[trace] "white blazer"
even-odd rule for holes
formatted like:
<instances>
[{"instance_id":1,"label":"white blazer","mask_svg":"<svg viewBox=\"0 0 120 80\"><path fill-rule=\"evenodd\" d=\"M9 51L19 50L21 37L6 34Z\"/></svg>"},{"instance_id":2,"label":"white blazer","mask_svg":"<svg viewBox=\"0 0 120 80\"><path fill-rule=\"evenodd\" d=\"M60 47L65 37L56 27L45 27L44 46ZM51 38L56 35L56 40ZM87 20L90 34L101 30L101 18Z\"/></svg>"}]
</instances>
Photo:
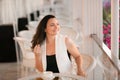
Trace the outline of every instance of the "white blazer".
<instances>
[{"instance_id":1,"label":"white blazer","mask_svg":"<svg viewBox=\"0 0 120 80\"><path fill-rule=\"evenodd\" d=\"M60 73L72 73L73 69L72 64L68 56L67 50L65 42L65 36L58 34L57 36L56 34L55 43L55 48L56 60L58 68ZM46 39L41 47L42 60L43 66L43 70L46 71Z\"/></svg>"}]
</instances>

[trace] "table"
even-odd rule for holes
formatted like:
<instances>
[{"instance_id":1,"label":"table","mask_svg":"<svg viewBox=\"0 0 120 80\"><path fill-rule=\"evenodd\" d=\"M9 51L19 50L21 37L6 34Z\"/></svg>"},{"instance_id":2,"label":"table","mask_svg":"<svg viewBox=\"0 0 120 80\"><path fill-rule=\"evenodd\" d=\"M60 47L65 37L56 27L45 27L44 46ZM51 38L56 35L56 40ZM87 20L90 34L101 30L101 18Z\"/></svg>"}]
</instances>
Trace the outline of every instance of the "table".
<instances>
[{"instance_id":1,"label":"table","mask_svg":"<svg viewBox=\"0 0 120 80\"><path fill-rule=\"evenodd\" d=\"M35 74L23 77L18 79L19 80L85 80L85 78L83 78L83 77L72 74L67 74L57 73L53 73L53 76L55 76L51 79L45 79L41 78L43 77L43 74L41 73L37 74Z\"/></svg>"}]
</instances>

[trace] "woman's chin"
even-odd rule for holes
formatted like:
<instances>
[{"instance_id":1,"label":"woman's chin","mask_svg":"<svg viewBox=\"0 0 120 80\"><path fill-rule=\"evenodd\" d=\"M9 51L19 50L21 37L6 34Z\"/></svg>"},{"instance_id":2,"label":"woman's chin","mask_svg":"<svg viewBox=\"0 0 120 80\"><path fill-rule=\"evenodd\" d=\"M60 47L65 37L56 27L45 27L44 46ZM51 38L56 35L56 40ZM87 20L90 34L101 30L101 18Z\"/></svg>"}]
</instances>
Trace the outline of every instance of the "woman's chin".
<instances>
[{"instance_id":1,"label":"woman's chin","mask_svg":"<svg viewBox=\"0 0 120 80\"><path fill-rule=\"evenodd\" d=\"M55 35L60 34L57 32L55 33L52 34Z\"/></svg>"}]
</instances>

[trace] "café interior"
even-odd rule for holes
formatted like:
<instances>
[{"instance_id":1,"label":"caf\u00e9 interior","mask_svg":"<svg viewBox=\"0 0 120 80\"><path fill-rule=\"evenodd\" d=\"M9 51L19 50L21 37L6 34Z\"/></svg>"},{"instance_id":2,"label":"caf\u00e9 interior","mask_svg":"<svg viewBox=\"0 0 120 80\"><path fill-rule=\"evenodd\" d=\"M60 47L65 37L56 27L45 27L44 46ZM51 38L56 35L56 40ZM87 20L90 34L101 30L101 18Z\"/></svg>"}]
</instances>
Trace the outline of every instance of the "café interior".
<instances>
[{"instance_id":1,"label":"caf\u00e9 interior","mask_svg":"<svg viewBox=\"0 0 120 80\"><path fill-rule=\"evenodd\" d=\"M119 6L120 1L118 0L0 0L0 80L120 80L120 59L119 44L120 40L119 35L120 31L119 26L119 18L120 20L119 11L120 7ZM79 76L77 75L57 73L46 72L46 73L42 72L42 73L37 70L35 66L35 59L34 54L31 48L31 41L35 33L37 27L39 23L44 16L50 14L55 15L59 22L60 26L60 34L66 35L73 40L73 41L76 45L83 58L83 62L82 66L85 71L86 75L85 77ZM110 34L109 34L105 35L103 31L104 23L104 10L105 2L107 7L110 6L110 15L106 14L106 15L110 16ZM110 35L110 46L104 42L104 38L106 36ZM76 69L76 65L74 60L72 59L71 61L74 68ZM50 77L51 75L52 73L52 77ZM47 74L47 79L46 77Z\"/></svg>"}]
</instances>

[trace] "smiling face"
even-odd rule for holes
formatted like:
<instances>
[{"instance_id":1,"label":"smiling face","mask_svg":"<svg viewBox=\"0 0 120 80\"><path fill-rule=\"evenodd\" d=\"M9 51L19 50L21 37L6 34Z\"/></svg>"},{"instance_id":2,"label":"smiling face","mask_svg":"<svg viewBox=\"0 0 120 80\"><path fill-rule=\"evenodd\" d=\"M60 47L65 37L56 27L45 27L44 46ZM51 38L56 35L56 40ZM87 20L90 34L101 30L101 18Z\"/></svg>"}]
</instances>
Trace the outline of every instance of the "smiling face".
<instances>
[{"instance_id":1,"label":"smiling face","mask_svg":"<svg viewBox=\"0 0 120 80\"><path fill-rule=\"evenodd\" d=\"M46 35L52 35L50 36L55 35L59 32L59 29L60 27L58 22L56 18L50 18L47 23L45 31L46 33Z\"/></svg>"}]
</instances>

